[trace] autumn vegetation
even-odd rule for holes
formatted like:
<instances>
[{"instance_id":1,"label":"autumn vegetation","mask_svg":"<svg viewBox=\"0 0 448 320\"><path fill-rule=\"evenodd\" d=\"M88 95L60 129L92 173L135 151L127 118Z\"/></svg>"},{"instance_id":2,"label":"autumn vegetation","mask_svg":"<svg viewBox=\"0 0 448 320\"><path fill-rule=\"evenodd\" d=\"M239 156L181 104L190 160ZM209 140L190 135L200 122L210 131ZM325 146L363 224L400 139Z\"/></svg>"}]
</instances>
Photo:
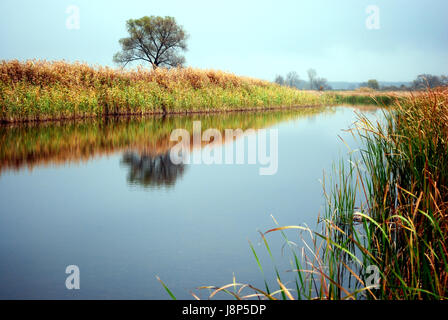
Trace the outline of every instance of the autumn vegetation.
<instances>
[{"instance_id":1,"label":"autumn vegetation","mask_svg":"<svg viewBox=\"0 0 448 320\"><path fill-rule=\"evenodd\" d=\"M188 68L158 68L151 70L139 67L129 70L60 61L53 62L34 60L22 62L13 60L0 62L0 121L5 122L69 119L115 115L134 115L234 111L305 106L327 105L347 102L348 99L333 93L323 93L299 90L283 86L270 82L236 75L220 71ZM376 102L366 94L368 103Z\"/></svg>"}]
</instances>

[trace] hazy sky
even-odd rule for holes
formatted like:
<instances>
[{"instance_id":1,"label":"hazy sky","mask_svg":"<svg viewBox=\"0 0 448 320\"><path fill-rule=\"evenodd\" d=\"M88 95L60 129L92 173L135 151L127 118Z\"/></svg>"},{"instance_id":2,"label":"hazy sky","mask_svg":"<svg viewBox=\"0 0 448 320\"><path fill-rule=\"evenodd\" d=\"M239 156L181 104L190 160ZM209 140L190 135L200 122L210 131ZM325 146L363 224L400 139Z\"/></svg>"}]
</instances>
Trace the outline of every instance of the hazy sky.
<instances>
[{"instance_id":1,"label":"hazy sky","mask_svg":"<svg viewBox=\"0 0 448 320\"><path fill-rule=\"evenodd\" d=\"M297 71L302 79L306 79L306 70L312 67L322 76L331 81L363 81L373 78L383 81L411 81L420 73L448 74L448 0L296 0L254 1L234 0L177 1L129 0L123 1L89 0L48 0L42 1L0 0L0 59L24 59L37 58L87 62L91 64L112 65L113 54L119 50L118 40L126 35L125 23L127 19L153 15L172 16L190 33L189 50L186 54L187 65L193 67L219 69L239 74L271 80L278 74L284 74L291 70ZM80 29L68 29L66 23L70 15L66 11L71 4L79 7ZM379 15L372 16L373 12L365 12L370 4L379 9ZM367 29L366 20L370 17L370 25L379 21L379 29Z\"/></svg>"}]
</instances>

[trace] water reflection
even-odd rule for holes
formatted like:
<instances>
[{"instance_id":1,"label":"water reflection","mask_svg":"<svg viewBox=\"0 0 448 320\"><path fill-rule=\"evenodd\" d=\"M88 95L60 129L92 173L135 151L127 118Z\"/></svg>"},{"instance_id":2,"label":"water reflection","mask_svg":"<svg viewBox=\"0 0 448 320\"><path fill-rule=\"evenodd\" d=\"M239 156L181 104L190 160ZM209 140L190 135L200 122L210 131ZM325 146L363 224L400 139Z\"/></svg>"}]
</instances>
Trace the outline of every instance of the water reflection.
<instances>
[{"instance_id":1,"label":"water reflection","mask_svg":"<svg viewBox=\"0 0 448 320\"><path fill-rule=\"evenodd\" d=\"M307 225L314 227L323 202L321 180L323 172L330 172L337 155L347 151L337 136L342 135L346 144L356 149L357 145L350 134L341 130L349 127L357 118L351 108L333 108L257 113L236 113L196 116L100 119L73 122L32 124L0 127L0 299L161 299L169 297L154 276L160 276L179 299L191 299L190 290L200 285L229 283L233 276L256 287L265 287L264 279L260 275L247 241L259 244L260 238L256 230L265 231L274 226L271 215L283 225ZM171 166L168 156L173 144L168 140L173 129L184 128L191 131L194 120L200 120L202 129L258 129L274 126L278 129L280 169L274 176L260 176L256 167L249 165L204 165ZM289 259L283 259L283 237L269 237L273 257L280 271L290 269ZM81 268L81 291L65 290L66 267L72 263ZM269 262L271 258L261 243L256 253L262 263ZM286 272L284 283L294 283L294 278ZM269 287L278 285L274 278Z\"/></svg>"},{"instance_id":2,"label":"water reflection","mask_svg":"<svg viewBox=\"0 0 448 320\"><path fill-rule=\"evenodd\" d=\"M130 177L130 181L142 181L144 186L149 182L148 177L155 174L153 165L147 167L148 163L163 163L162 170L167 170L168 184L173 181L170 172L175 169L167 166L167 162L159 159L165 159L175 142L170 141L171 132L175 129L181 128L192 132L193 121L201 121L202 130L213 128L224 131L226 129L259 129L268 127L287 120L315 115L328 109L322 108L303 108L294 110L272 111L245 113L235 113L183 116L154 117L137 117L103 118L72 122L56 122L19 124L13 125L0 125L0 173L9 170L21 170L25 168L32 169L36 166L47 165L61 165L88 161L94 157L123 152L140 153L140 163L133 157ZM129 156L125 154L123 163L129 163ZM175 171L181 174L184 168L176 168ZM161 181L159 177L154 179L150 181Z\"/></svg>"},{"instance_id":3,"label":"water reflection","mask_svg":"<svg viewBox=\"0 0 448 320\"><path fill-rule=\"evenodd\" d=\"M174 185L177 179L183 175L185 168L183 164L176 165L171 161L169 152L165 154L154 156L147 154L143 154L133 151L126 151L123 155L121 163L127 167L129 167L128 183L132 185L140 185L146 187L160 187L165 186L170 187Z\"/></svg>"}]
</instances>

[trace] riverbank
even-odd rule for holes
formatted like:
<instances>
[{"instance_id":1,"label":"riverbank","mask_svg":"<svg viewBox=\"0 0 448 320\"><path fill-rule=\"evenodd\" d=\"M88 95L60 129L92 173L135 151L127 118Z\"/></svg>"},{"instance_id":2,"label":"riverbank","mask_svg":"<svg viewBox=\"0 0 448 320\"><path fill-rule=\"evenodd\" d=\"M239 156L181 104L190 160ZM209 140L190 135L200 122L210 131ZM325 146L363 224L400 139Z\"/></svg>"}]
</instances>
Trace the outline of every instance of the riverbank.
<instances>
[{"instance_id":1,"label":"riverbank","mask_svg":"<svg viewBox=\"0 0 448 320\"><path fill-rule=\"evenodd\" d=\"M127 71L105 67L93 67L85 64L61 62L33 61L20 62L15 60L0 62L0 122L14 122L37 121L69 119L79 119L102 116L117 115L170 114L191 113L203 113L237 111L254 111L283 108L342 104L343 103L388 104L396 98L391 94L383 95L375 100L376 93L348 94L333 92L322 92L304 91L282 86L266 81L238 76L220 71L192 69L193 68L147 70L142 68Z\"/></svg>"},{"instance_id":2,"label":"riverbank","mask_svg":"<svg viewBox=\"0 0 448 320\"><path fill-rule=\"evenodd\" d=\"M318 263L330 266L328 271L318 272L315 280L332 279L324 297L330 299L362 298L388 300L442 300L448 298L448 250L446 245L448 236L448 88L436 88L395 103L385 115L384 121L372 122L361 115L352 131L360 140L364 147L336 166L331 176L325 193L328 205L323 221L323 231L321 237L326 243L326 253ZM343 279L352 275L355 279L349 289ZM317 272L317 264L311 267Z\"/></svg>"}]
</instances>

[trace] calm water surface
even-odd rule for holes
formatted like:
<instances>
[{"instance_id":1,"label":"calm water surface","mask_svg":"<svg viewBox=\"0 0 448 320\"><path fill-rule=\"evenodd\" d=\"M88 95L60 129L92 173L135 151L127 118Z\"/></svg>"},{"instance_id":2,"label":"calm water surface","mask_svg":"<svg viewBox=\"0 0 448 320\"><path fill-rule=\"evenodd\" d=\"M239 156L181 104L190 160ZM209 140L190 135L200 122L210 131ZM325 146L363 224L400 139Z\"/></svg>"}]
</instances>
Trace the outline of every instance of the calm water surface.
<instances>
[{"instance_id":1,"label":"calm water surface","mask_svg":"<svg viewBox=\"0 0 448 320\"><path fill-rule=\"evenodd\" d=\"M342 136L351 147L357 145L349 133L344 132L356 119L356 112L366 112L373 119L379 114L379 110L339 107L299 111L141 119L114 119L74 123L0 127L0 299L165 299L169 298L155 276L160 276L179 299L191 299L190 290L203 297L207 297L208 292L194 290L201 285L223 285L232 282L233 274L238 281L263 287L263 278L252 255L248 241L253 243L262 261L270 262L256 230L265 231L275 226L271 214L283 225L304 224L316 226L317 217L324 205L321 181L324 171L330 172L333 161L346 154L347 149L338 136ZM271 176L259 176L260 165L175 165L169 161L169 135L174 128L192 129L192 120L200 120L204 128L278 129L278 173ZM81 290L67 290L65 286L65 267L76 264L80 269ZM287 261L282 263L281 238L278 234L268 236L281 271L288 269Z\"/></svg>"}]
</instances>

